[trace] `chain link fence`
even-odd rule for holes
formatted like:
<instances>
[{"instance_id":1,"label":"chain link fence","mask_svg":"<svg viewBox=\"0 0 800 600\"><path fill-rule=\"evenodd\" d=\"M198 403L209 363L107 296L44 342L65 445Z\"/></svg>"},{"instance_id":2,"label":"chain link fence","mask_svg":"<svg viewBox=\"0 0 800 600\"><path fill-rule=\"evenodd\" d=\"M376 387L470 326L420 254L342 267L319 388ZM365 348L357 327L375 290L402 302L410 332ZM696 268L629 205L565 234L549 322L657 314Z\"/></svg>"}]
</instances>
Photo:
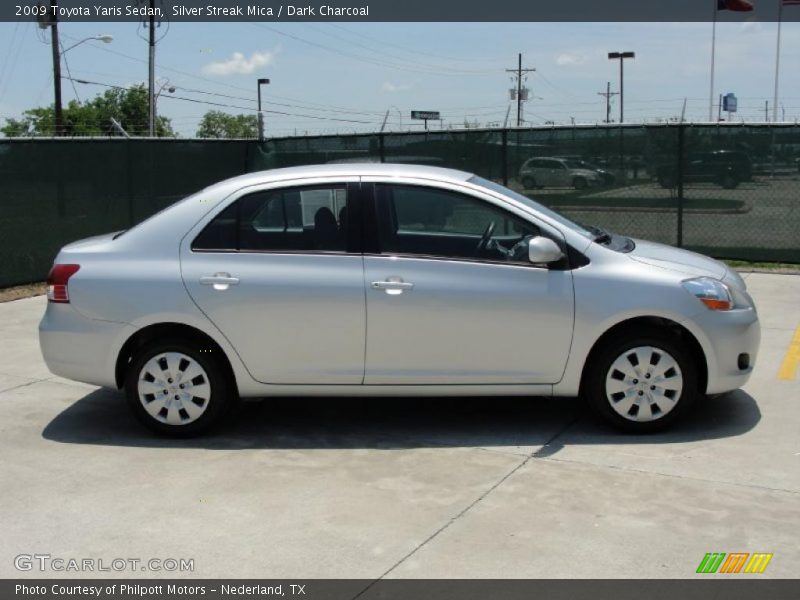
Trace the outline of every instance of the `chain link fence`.
<instances>
[{"instance_id":1,"label":"chain link fence","mask_svg":"<svg viewBox=\"0 0 800 600\"><path fill-rule=\"evenodd\" d=\"M800 125L688 125L560 127L529 129L499 129L283 138L260 142L249 140L47 139L0 140L0 287L43 280L60 246L88 236L127 228L175 201L214 182L246 172L305 164L365 162L408 163L456 168L479 174L530 196L577 221L602 227L628 236L649 239L694 250L719 258L800 263Z\"/></svg>"}]
</instances>

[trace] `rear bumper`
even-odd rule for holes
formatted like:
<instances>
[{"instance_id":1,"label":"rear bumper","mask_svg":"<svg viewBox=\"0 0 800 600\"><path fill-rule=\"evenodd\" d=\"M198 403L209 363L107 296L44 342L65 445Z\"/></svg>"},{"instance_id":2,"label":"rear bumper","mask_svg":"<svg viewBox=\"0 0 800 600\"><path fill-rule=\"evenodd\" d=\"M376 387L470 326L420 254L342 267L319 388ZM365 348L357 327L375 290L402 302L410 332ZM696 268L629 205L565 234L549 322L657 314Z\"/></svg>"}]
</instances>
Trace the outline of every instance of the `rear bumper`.
<instances>
[{"instance_id":1,"label":"rear bumper","mask_svg":"<svg viewBox=\"0 0 800 600\"><path fill-rule=\"evenodd\" d=\"M115 374L116 358L124 340L136 330L128 324L91 319L82 315L69 304L48 303L45 314L39 325L39 339L41 352L49 370L56 375L73 380L106 387L116 387Z\"/></svg>"},{"instance_id":2,"label":"rear bumper","mask_svg":"<svg viewBox=\"0 0 800 600\"><path fill-rule=\"evenodd\" d=\"M742 387L750 378L756 361L761 337L759 320L755 309L742 309L725 312L706 310L692 318L690 322L684 323L699 341L705 354L708 370L708 381L706 393L713 394L728 392ZM744 367L740 361L746 355L748 364Z\"/></svg>"}]
</instances>

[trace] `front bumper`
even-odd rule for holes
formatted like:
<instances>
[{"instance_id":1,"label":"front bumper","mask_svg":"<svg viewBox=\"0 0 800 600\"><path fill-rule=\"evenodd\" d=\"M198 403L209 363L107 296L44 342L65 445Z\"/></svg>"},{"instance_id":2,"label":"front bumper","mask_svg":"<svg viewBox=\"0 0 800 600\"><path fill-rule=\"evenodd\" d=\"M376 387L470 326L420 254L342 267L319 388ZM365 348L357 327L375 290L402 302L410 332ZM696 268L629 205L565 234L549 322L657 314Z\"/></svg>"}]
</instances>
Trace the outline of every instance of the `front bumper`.
<instances>
[{"instance_id":1,"label":"front bumper","mask_svg":"<svg viewBox=\"0 0 800 600\"><path fill-rule=\"evenodd\" d=\"M115 374L116 358L124 340L136 330L128 324L91 319L82 315L70 304L48 303L46 311L39 325L39 339L41 352L49 370L56 375L70 379L100 386L116 387Z\"/></svg>"},{"instance_id":2,"label":"front bumper","mask_svg":"<svg viewBox=\"0 0 800 600\"><path fill-rule=\"evenodd\" d=\"M706 358L708 374L706 393L715 394L731 391L741 387L750 379L757 357L761 335L757 312L753 307L723 312L719 311L705 310L693 316L693 318L683 323L697 339L701 345ZM743 359L746 354L747 364L743 365Z\"/></svg>"}]
</instances>

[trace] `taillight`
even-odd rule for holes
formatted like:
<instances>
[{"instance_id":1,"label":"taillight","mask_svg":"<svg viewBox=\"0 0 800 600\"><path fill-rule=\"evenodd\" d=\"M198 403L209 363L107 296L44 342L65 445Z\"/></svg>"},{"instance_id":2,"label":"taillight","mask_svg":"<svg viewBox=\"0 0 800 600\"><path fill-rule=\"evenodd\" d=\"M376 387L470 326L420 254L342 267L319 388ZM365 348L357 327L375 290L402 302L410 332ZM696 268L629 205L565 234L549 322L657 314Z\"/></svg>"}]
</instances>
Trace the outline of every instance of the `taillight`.
<instances>
[{"instance_id":1,"label":"taillight","mask_svg":"<svg viewBox=\"0 0 800 600\"><path fill-rule=\"evenodd\" d=\"M73 275L79 270L80 265L76 264L55 264L51 269L48 275L47 281L48 289L47 293L48 301L58 303L69 303L68 280Z\"/></svg>"}]
</instances>

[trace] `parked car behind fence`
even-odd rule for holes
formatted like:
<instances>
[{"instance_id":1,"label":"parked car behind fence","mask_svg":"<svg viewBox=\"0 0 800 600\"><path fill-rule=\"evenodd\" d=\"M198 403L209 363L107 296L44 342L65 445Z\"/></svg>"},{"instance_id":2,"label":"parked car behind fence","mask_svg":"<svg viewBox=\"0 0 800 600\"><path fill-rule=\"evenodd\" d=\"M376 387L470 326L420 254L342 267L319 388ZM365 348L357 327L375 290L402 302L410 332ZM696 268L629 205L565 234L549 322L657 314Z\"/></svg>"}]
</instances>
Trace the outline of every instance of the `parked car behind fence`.
<instances>
[{"instance_id":1,"label":"parked car behind fence","mask_svg":"<svg viewBox=\"0 0 800 600\"><path fill-rule=\"evenodd\" d=\"M718 150L710 152L691 154L687 157L683 171L683 179L685 183L715 183L726 189L734 189L742 182L752 181L752 161L746 153L739 151ZM659 164L656 175L659 184L664 188L674 188L678 181L678 165L674 162Z\"/></svg>"},{"instance_id":2,"label":"parked car behind fence","mask_svg":"<svg viewBox=\"0 0 800 600\"><path fill-rule=\"evenodd\" d=\"M526 161L520 169L519 178L523 186L527 189L546 187L572 187L576 189L584 189L588 187L597 187L603 185L603 179L597 170L586 168L585 163L566 159L546 157L536 157Z\"/></svg>"}]
</instances>

